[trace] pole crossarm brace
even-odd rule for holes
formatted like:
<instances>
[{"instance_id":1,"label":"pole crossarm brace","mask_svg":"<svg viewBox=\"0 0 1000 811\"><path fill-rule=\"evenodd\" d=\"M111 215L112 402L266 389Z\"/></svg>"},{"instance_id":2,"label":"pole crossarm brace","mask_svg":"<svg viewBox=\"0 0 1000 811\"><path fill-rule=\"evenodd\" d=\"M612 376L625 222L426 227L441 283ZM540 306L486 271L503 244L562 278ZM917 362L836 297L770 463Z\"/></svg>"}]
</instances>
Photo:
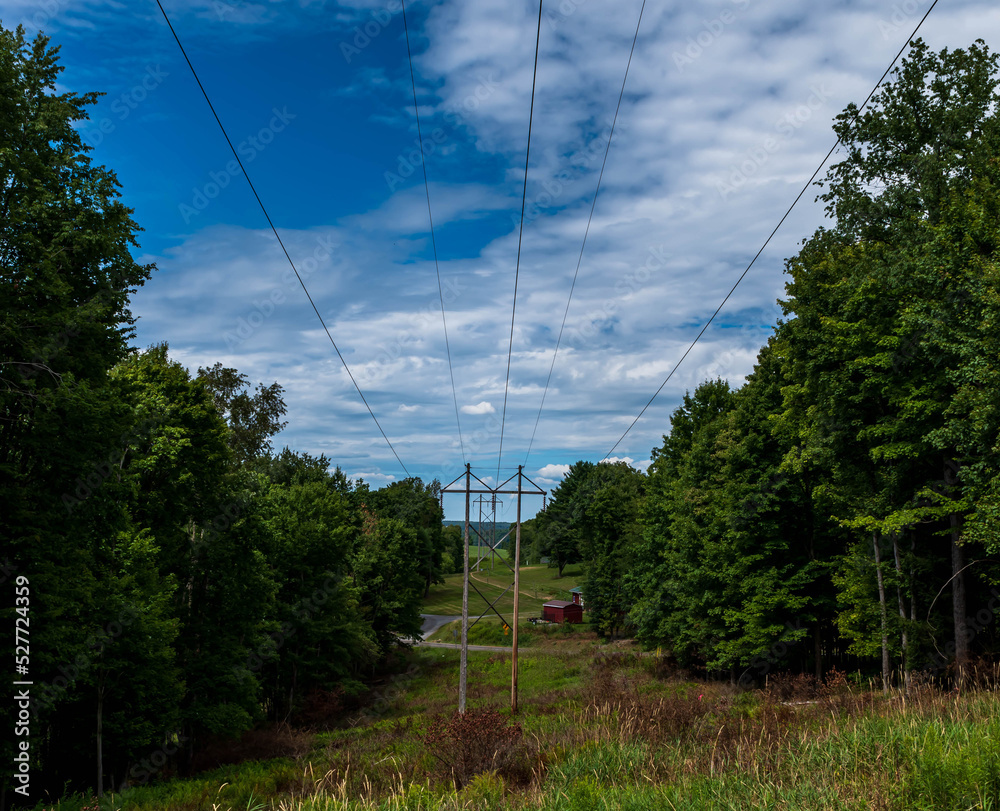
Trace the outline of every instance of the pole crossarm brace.
<instances>
[{"instance_id":1,"label":"pole crossarm brace","mask_svg":"<svg viewBox=\"0 0 1000 811\"><path fill-rule=\"evenodd\" d=\"M499 494L502 492L523 495L537 495L546 496L548 491L540 487L528 477L522 473L516 473L500 484L494 492ZM520 489L509 491L503 491L500 489L513 480L518 478L519 474L522 481L526 481L532 485L535 489L534 490L526 489L522 486Z\"/></svg>"},{"instance_id":2,"label":"pole crossarm brace","mask_svg":"<svg viewBox=\"0 0 1000 811\"><path fill-rule=\"evenodd\" d=\"M494 607L506 594L512 588L513 584L508 585L500 595L491 603L487 597L480 591L473 581L470 581L470 585L483 600L488 603L488 610L475 619L470 626L470 629L491 610L505 624L507 619L497 611Z\"/></svg>"}]
</instances>

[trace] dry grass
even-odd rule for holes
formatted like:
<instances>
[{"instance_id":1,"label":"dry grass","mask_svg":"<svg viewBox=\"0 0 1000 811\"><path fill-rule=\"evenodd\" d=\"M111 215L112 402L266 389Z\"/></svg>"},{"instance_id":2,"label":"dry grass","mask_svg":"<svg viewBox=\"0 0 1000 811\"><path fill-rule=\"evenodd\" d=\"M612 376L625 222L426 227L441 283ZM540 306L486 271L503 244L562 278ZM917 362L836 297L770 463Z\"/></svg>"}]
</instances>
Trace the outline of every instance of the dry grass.
<instances>
[{"instance_id":1,"label":"dry grass","mask_svg":"<svg viewBox=\"0 0 1000 811\"><path fill-rule=\"evenodd\" d=\"M222 792L204 783L183 802L162 791L139 809L255 808L250 798L267 797L265 808L292 811L417 811L447 809L551 811L616 808L669 809L865 809L996 808L1000 802L1000 732L997 667L980 664L964 693L912 682L908 693L852 686L844 675L833 670L821 681L803 675L772 676L766 690L746 691L730 685L681 679L667 662L622 652L576 661L541 657L523 672L521 711L515 719L507 711L509 654L470 656L470 712L463 717L454 715L454 659L422 654L420 675L380 715L359 717L355 726L312 735L278 727L256 741L243 742L244 755L256 746L297 759L281 767L248 762L224 779L243 782L239 794L232 785ZM269 782L250 783L252 773L269 776ZM311 740L312 750L303 754L303 740Z\"/></svg>"}]
</instances>

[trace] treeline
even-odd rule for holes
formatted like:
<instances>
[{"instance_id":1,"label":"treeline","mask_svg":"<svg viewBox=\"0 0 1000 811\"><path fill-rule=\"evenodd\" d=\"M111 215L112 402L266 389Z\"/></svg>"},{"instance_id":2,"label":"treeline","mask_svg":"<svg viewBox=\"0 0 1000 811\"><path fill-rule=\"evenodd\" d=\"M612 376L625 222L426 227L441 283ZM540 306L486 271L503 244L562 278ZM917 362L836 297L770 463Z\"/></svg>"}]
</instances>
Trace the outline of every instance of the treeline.
<instances>
[{"instance_id":1,"label":"treeline","mask_svg":"<svg viewBox=\"0 0 1000 811\"><path fill-rule=\"evenodd\" d=\"M66 789L102 793L195 767L207 744L236 736L258 723L316 718L364 689L364 683L404 640L419 631L421 598L449 566L436 485L412 478L375 490L351 482L323 456L272 451L271 439L285 425L281 386L249 387L246 376L219 363L194 375L169 357L166 346L132 350L129 297L154 269L131 258L137 230L110 171L90 163L75 126L96 96L56 93L59 68L54 50L40 37L28 44L20 32L0 31L0 536L3 538L4 649L15 654L15 619L28 629L14 656L8 656L3 671L9 683L29 680L30 710L19 719L17 704L5 701L1 714L6 729L26 732L15 740L5 735L2 752L6 804L61 796ZM30 774L30 795L11 771Z\"/></svg>"},{"instance_id":2,"label":"treeline","mask_svg":"<svg viewBox=\"0 0 1000 811\"><path fill-rule=\"evenodd\" d=\"M540 550L562 566L576 559L587 562L586 604L603 634L632 633L648 647L659 647L685 664L748 682L781 667L822 673L827 667L873 669L889 681L919 672L963 680L972 657L997 652L1000 564L1000 164L997 59L983 44L935 55L920 40L861 115L852 105L836 119L840 162L828 169L822 196L836 225L816 232L788 262L784 315L743 386L734 391L724 380L706 381L682 400L645 476L622 465L574 464L547 511L528 527Z\"/></svg>"}]
</instances>

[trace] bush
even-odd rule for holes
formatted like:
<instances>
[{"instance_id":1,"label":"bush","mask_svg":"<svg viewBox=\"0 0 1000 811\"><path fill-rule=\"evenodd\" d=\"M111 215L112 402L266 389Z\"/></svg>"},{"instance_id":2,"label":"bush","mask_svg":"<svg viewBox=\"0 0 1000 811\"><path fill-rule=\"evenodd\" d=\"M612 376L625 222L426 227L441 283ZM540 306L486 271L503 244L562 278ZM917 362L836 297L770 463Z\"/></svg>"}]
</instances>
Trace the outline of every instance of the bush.
<instances>
[{"instance_id":1,"label":"bush","mask_svg":"<svg viewBox=\"0 0 1000 811\"><path fill-rule=\"evenodd\" d=\"M512 776L520 777L524 759L523 730L520 724L508 724L508 718L496 709L482 709L453 714L450 718L438 717L431 722L425 737L425 744L430 754L440 762L459 790L476 775L490 771L506 776L514 772Z\"/></svg>"}]
</instances>

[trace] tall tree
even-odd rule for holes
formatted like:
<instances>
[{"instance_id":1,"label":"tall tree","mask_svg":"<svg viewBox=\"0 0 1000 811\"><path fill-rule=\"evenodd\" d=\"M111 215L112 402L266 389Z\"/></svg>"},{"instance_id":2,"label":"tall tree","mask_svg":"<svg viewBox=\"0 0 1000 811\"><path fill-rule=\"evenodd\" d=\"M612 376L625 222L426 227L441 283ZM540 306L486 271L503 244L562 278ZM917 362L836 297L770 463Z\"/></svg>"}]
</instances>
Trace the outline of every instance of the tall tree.
<instances>
[{"instance_id":1,"label":"tall tree","mask_svg":"<svg viewBox=\"0 0 1000 811\"><path fill-rule=\"evenodd\" d=\"M58 52L42 34L29 43L22 28L12 31L0 28L0 505L0 529L9 571L29 579L32 596L32 678L38 685L54 683L78 656L89 662L86 629L101 628L107 621L95 569L99 546L107 534L127 530L120 513L108 514L105 500L87 498L108 478L109 460L118 452L118 437L128 424L128 414L112 390L107 371L127 354L133 319L128 309L128 295L148 278L153 268L136 263L130 255L139 229L121 199L115 174L92 163L77 128L98 95L59 92ZM46 742L53 740L52 715L70 694L63 692L35 718L33 757L45 756ZM33 764L37 788L62 790L60 775L46 777L37 760ZM5 608L3 638L13 650L11 609ZM0 747L6 776L13 761L7 737ZM7 724L10 708L3 707L0 716Z\"/></svg>"},{"instance_id":2,"label":"tall tree","mask_svg":"<svg viewBox=\"0 0 1000 811\"><path fill-rule=\"evenodd\" d=\"M578 513L580 552L585 561L586 573L584 588L586 607L591 623L600 634L613 639L624 630L633 598L622 579L636 562L635 552L641 533L638 516L645 485L645 476L624 462L598 464L590 469L590 475L576 492L581 508Z\"/></svg>"},{"instance_id":3,"label":"tall tree","mask_svg":"<svg viewBox=\"0 0 1000 811\"><path fill-rule=\"evenodd\" d=\"M442 532L443 513L439 504L440 484L437 480L425 485L419 477L411 477L398 482L393 482L363 498L366 506L374 510L380 518L389 518L400 521L415 533L415 541L409 549L412 567L423 579L425 597L434 583L444 583L443 556L445 549L445 541Z\"/></svg>"},{"instance_id":4,"label":"tall tree","mask_svg":"<svg viewBox=\"0 0 1000 811\"><path fill-rule=\"evenodd\" d=\"M725 380L703 382L693 393L685 394L681 405L672 413L670 432L664 439L662 447L653 449L641 519L643 536L636 558L642 562L628 576L629 587L636 597L631 613L639 639L648 646L666 646L685 661L703 660L705 647L719 625L720 606L711 561L705 561L706 550L703 544L709 525L720 517L708 512L703 490L715 474L707 462L722 424L722 417L733 407L733 394Z\"/></svg>"},{"instance_id":5,"label":"tall tree","mask_svg":"<svg viewBox=\"0 0 1000 811\"><path fill-rule=\"evenodd\" d=\"M257 457L271 451L270 437L280 432L287 423L280 418L288 411L282 397L283 389L277 382L265 387L262 383L251 393L248 377L233 368L223 367L220 362L209 368L198 368L198 378L212 393L215 405L230 427L229 443L237 462L247 464Z\"/></svg>"},{"instance_id":6,"label":"tall tree","mask_svg":"<svg viewBox=\"0 0 1000 811\"><path fill-rule=\"evenodd\" d=\"M968 311L970 285L975 285L984 259L996 255L995 229L982 227L980 213L996 206L997 100L997 60L981 41L967 49L933 53L919 40L860 117L853 105L838 117L835 128L846 149L846 158L829 170L824 198L837 223L832 231L819 231L789 264L790 281L786 312L796 315L789 344L803 412L836 424L837 461L835 467L844 524L871 540L881 604L877 634L888 637L889 615L898 613L901 654L913 642L908 622L918 595L906 549L917 560L938 559L937 532L948 536L951 592L953 633L960 681L968 659L965 630L967 579L961 529L968 506L960 474L963 462L945 411L956 396L956 371L961 364L953 338L977 318ZM886 606L894 591L899 613Z\"/></svg>"}]
</instances>

